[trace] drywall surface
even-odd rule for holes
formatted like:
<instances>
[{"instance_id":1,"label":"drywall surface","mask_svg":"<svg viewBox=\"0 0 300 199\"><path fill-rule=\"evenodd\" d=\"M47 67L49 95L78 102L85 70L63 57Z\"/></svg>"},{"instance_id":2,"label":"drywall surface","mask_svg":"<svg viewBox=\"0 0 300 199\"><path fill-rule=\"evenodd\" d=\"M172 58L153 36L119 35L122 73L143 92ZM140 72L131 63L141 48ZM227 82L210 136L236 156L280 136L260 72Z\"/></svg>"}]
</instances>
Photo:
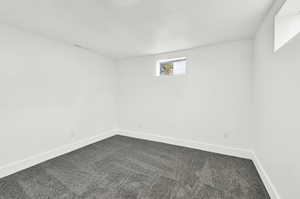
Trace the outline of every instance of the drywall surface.
<instances>
[{"instance_id":1,"label":"drywall surface","mask_svg":"<svg viewBox=\"0 0 300 199\"><path fill-rule=\"evenodd\" d=\"M0 126L0 167L61 146L79 140L91 137L116 126L116 114L115 107L116 85L114 63L108 59L81 49L57 43L1 24L0 29Z\"/></svg>"},{"instance_id":2,"label":"drywall surface","mask_svg":"<svg viewBox=\"0 0 300 199\"><path fill-rule=\"evenodd\" d=\"M257 122L257 134L255 150L257 155L282 199L293 198L298 198L300 194L299 184L300 174L300 149L299 145L300 135L300 125L299 121L300 107L300 80L299 76L300 72L300 59L299 55L300 49L300 34L275 53L273 52L274 32L274 16L284 2L284 0L279 0L274 6L264 21L255 38L255 62L254 66L255 76L255 87L254 92L255 100L258 112L255 117Z\"/></svg>"},{"instance_id":3,"label":"drywall surface","mask_svg":"<svg viewBox=\"0 0 300 199\"><path fill-rule=\"evenodd\" d=\"M209 46L196 49L152 56L125 59L117 63L119 72L119 91L118 95L119 105L119 125L121 129L153 134L169 137L234 147L250 148L251 138L249 131L249 111L251 79L250 74L252 65L253 53L253 48L252 41L246 40ZM187 75L182 76L164 77L155 77L156 61L160 59L177 58L175 57L187 57Z\"/></svg>"}]
</instances>

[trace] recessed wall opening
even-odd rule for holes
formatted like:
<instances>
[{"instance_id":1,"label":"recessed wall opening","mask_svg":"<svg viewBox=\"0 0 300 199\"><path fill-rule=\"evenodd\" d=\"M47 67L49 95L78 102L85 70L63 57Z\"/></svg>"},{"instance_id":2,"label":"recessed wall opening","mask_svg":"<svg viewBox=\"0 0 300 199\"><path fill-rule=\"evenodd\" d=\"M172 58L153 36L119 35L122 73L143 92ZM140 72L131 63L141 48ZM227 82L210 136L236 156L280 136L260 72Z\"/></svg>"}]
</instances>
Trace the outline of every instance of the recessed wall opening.
<instances>
[{"instance_id":1,"label":"recessed wall opening","mask_svg":"<svg viewBox=\"0 0 300 199\"><path fill-rule=\"evenodd\" d=\"M186 73L186 65L187 61L186 57L182 57L180 58L175 58L171 59L159 60L157 61L156 70L156 76L168 76L185 75Z\"/></svg>"},{"instance_id":2,"label":"recessed wall opening","mask_svg":"<svg viewBox=\"0 0 300 199\"><path fill-rule=\"evenodd\" d=\"M285 3L278 12L274 19L274 52L275 52L284 46L291 40L300 33L300 1L298 0L287 0Z\"/></svg>"}]
</instances>

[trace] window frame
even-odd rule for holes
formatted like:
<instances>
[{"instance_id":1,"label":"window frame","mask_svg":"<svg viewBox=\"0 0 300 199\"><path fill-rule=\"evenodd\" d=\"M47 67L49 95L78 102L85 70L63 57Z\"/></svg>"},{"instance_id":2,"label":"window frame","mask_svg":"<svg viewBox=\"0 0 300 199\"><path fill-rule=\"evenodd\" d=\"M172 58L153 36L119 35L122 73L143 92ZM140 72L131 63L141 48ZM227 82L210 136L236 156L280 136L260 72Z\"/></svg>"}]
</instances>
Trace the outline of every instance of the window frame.
<instances>
[{"instance_id":1,"label":"window frame","mask_svg":"<svg viewBox=\"0 0 300 199\"><path fill-rule=\"evenodd\" d=\"M158 77L173 77L187 75L187 57L175 57L177 58L162 59L158 59L156 62L156 68L155 75ZM179 61L185 61L185 73L181 74L165 75L161 75L160 72L161 72L160 69L162 63L171 62L177 62Z\"/></svg>"}]
</instances>

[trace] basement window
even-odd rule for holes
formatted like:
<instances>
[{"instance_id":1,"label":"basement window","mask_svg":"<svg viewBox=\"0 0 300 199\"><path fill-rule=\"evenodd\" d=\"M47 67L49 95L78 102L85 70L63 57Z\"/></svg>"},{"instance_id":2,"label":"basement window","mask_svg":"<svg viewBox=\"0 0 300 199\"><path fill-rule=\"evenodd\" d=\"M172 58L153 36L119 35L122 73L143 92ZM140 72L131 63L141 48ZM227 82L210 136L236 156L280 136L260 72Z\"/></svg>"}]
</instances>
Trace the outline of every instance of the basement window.
<instances>
[{"instance_id":1,"label":"basement window","mask_svg":"<svg viewBox=\"0 0 300 199\"><path fill-rule=\"evenodd\" d=\"M187 59L184 57L180 58L178 58L162 60L158 60L157 63L156 72L156 76L170 76L181 75L185 75L186 73L186 63Z\"/></svg>"},{"instance_id":2,"label":"basement window","mask_svg":"<svg viewBox=\"0 0 300 199\"><path fill-rule=\"evenodd\" d=\"M281 8L275 17L275 21L274 46L274 50L275 52L284 46L300 33L300 5L299 0L287 0L283 6Z\"/></svg>"}]
</instances>

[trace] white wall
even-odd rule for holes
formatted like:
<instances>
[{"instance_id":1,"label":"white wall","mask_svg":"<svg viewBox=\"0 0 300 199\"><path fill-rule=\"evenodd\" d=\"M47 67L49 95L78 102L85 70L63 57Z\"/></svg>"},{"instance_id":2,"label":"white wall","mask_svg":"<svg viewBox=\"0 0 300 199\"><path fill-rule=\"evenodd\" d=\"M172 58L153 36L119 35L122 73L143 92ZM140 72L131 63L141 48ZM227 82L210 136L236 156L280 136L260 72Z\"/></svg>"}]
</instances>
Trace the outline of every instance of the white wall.
<instances>
[{"instance_id":1,"label":"white wall","mask_svg":"<svg viewBox=\"0 0 300 199\"><path fill-rule=\"evenodd\" d=\"M1 25L0 30L0 149L0 167L25 158L59 147L68 143L87 138L116 127L115 102L116 82L115 77L116 73L114 63L110 60L81 49L65 45Z\"/></svg>"},{"instance_id":2,"label":"white wall","mask_svg":"<svg viewBox=\"0 0 300 199\"><path fill-rule=\"evenodd\" d=\"M300 192L299 186L300 172L300 149L299 145L300 139L300 123L299 121L300 115L300 59L299 55L300 49L300 34L295 38L275 53L273 51L274 31L274 16L284 1L284 0L277 1L257 33L255 40L255 87L254 94L258 111L255 117L257 122L257 139L255 150L263 166L280 194L282 199L299 198Z\"/></svg>"},{"instance_id":3,"label":"white wall","mask_svg":"<svg viewBox=\"0 0 300 199\"><path fill-rule=\"evenodd\" d=\"M232 42L190 50L160 55L126 59L118 62L119 76L119 124L121 129L153 134L182 139L236 147L249 148L252 138L249 130L249 111L251 79L250 75L253 57L253 48L252 41L242 41ZM186 56L188 61L187 66L188 73L186 76L160 77L155 77L156 60L161 59L173 58Z\"/></svg>"},{"instance_id":4,"label":"white wall","mask_svg":"<svg viewBox=\"0 0 300 199\"><path fill-rule=\"evenodd\" d=\"M159 135L163 136L242 148L254 148L262 164L283 198L297 198L300 194L298 187L300 178L299 137L300 124L299 119L300 108L299 71L300 34L277 52L273 54L273 17L284 0L279 0L265 20L255 38L253 67L253 44L250 40L231 42L189 50L165 54L125 59L117 62L119 79L116 79L115 63L108 59L83 50L52 41L2 25L0 27L0 168L10 163L59 147L68 143L87 138L118 126L122 129ZM165 77L155 77L156 60L187 56L188 61L187 68L188 72L187 76ZM249 106L252 98L255 103L253 107ZM118 98L118 111L115 103ZM253 112L253 124L250 116ZM116 90L118 81L118 95Z\"/></svg>"}]
</instances>

